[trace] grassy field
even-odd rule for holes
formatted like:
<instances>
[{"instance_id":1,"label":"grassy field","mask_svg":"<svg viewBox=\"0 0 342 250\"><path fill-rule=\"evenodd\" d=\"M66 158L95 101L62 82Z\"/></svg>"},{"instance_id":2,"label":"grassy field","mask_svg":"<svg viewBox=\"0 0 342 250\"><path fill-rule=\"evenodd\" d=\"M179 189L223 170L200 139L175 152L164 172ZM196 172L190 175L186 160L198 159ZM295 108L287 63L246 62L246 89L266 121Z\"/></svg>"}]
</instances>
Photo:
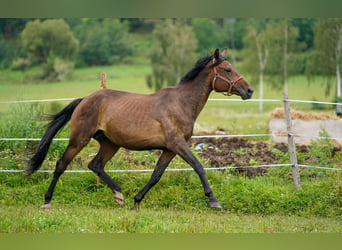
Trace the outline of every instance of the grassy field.
<instances>
[{"instance_id":1,"label":"grassy field","mask_svg":"<svg viewBox=\"0 0 342 250\"><path fill-rule=\"evenodd\" d=\"M110 208L104 208L78 207L68 208L61 206L57 206L53 210L48 212L39 210L33 206L23 207L11 206L4 209L0 207L0 214L6 214L6 217L1 218L0 227L2 233L35 232L94 233L271 233L275 232L282 233L305 233L342 232L342 227L340 223L333 219L315 218L305 218L298 216L285 216L273 215L267 216L251 214L252 215L244 215L232 214L224 212L180 210L163 208L161 209L142 209L138 212L132 211L126 209Z\"/></svg>"},{"instance_id":2,"label":"grassy field","mask_svg":"<svg viewBox=\"0 0 342 250\"><path fill-rule=\"evenodd\" d=\"M176 173L172 172L166 172L159 183L148 194L142 203L140 211L131 211L134 196L148 181L150 173L114 173L110 174L122 187L125 198L125 205L121 208L114 202L113 195L107 186L102 183L97 184L94 173L65 173L61 178L57 186L50 211L39 209L43 202L43 195L46 191L51 179L51 174L45 173L38 173L29 178L24 178L17 173L1 173L0 178L0 232L107 232L140 232L149 233L153 232L166 233L176 232L183 233L227 232L242 233L283 232L291 233L296 232L342 232L342 198L341 175L320 175L316 178L311 178L302 173L302 189L296 191L288 174L289 168L281 171L275 170L267 175L254 178L247 178L243 176L238 176L231 172L208 171L207 175L211 186L222 206L222 211L211 210L208 206L198 177L193 171ZM107 169L142 168L146 167L133 162L129 163L122 153L111 161ZM182 161L178 159L171 164L170 168L180 167ZM73 162L72 169L79 168L78 162ZM135 155L134 159L143 159L143 155Z\"/></svg>"},{"instance_id":3,"label":"grassy field","mask_svg":"<svg viewBox=\"0 0 342 250\"><path fill-rule=\"evenodd\" d=\"M238 175L233 171L208 171L207 175L211 186L223 207L222 211L209 210L199 179L194 172L167 172L158 184L148 193L140 211L129 211L133 204L133 197L148 181L150 173L112 173L111 175L122 187L126 200L123 208L119 208L113 200L113 195L103 183L97 184L93 173L78 174L70 173L63 175L57 186L51 211L39 210L52 176L47 173L38 173L29 178L24 178L20 173L0 173L0 232L254 232L342 232L342 190L341 173L301 171L303 189L295 191L293 186L289 168L270 170L267 175L253 178ZM144 93L151 93L145 83L145 75L152 71L146 63L139 65L122 65L107 67L98 67L75 70L73 81L60 83L36 83L33 76L38 69L24 73L5 71L0 72L0 101L82 97L100 88L101 73L106 71L108 88ZM264 103L264 112L258 113L258 102L227 102L209 101L198 119L195 133L205 130L211 132L222 129L232 134L253 133L268 133L269 112L276 107L281 107L282 103ZM56 112L68 103L68 101L36 104L0 104L0 137L40 137L44 130L43 124L36 120L44 112ZM134 169L153 168L158 157L153 153L149 152L130 153L121 149L117 156L108 163L107 169ZM289 98L294 99L333 101L333 95L325 96L323 88L318 80L308 85L303 75L289 79ZM24 169L25 149L34 145L26 142L1 142L0 147L0 169ZM94 156L98 147L93 141L71 164L70 169L86 169L87 164ZM55 162L64 150L66 142L54 142L42 169L54 169ZM281 90L274 90L266 85L264 98L282 99ZM188 167L181 159L177 158L171 163L170 168L179 168ZM293 108L308 110L313 107L309 104L291 104ZM211 98L239 98L235 96L226 97L213 93ZM69 130L65 129L58 137L67 137ZM330 108L319 112L334 113L334 109ZM206 167L211 167L208 163L200 159ZM254 97L258 98L257 86Z\"/></svg>"}]
</instances>

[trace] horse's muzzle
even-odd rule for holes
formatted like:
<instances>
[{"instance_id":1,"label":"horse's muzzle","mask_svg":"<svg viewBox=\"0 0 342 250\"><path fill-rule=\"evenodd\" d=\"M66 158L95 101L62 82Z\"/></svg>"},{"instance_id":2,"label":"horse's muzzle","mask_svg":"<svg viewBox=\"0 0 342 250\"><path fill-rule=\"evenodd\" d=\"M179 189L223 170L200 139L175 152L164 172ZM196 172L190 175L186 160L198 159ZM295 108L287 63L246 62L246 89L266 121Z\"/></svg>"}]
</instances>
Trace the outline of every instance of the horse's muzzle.
<instances>
[{"instance_id":1,"label":"horse's muzzle","mask_svg":"<svg viewBox=\"0 0 342 250\"><path fill-rule=\"evenodd\" d=\"M244 100L251 99L252 95L253 95L254 91L253 89L249 87L245 92L244 90L244 92L241 96L242 99Z\"/></svg>"}]
</instances>

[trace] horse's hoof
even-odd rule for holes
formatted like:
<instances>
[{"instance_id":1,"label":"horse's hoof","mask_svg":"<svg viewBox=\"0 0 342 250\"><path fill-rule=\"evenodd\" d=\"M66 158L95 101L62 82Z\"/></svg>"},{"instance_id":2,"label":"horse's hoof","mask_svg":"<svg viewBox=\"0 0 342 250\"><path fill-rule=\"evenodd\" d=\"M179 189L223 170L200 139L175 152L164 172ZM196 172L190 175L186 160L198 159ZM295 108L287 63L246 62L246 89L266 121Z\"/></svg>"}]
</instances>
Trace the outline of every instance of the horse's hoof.
<instances>
[{"instance_id":1,"label":"horse's hoof","mask_svg":"<svg viewBox=\"0 0 342 250\"><path fill-rule=\"evenodd\" d=\"M133 211L138 211L140 208L140 204L135 202L134 206L130 209Z\"/></svg>"},{"instance_id":2,"label":"horse's hoof","mask_svg":"<svg viewBox=\"0 0 342 250\"><path fill-rule=\"evenodd\" d=\"M209 201L209 203L208 203L210 207L218 210L221 210L222 208L218 202L216 201Z\"/></svg>"},{"instance_id":3,"label":"horse's hoof","mask_svg":"<svg viewBox=\"0 0 342 250\"><path fill-rule=\"evenodd\" d=\"M115 192L115 194L114 198L115 202L117 202L122 208L123 204L124 198L121 192Z\"/></svg>"},{"instance_id":4,"label":"horse's hoof","mask_svg":"<svg viewBox=\"0 0 342 250\"><path fill-rule=\"evenodd\" d=\"M50 210L51 208L51 207L50 203L48 203L43 205L39 208L46 210Z\"/></svg>"}]
</instances>

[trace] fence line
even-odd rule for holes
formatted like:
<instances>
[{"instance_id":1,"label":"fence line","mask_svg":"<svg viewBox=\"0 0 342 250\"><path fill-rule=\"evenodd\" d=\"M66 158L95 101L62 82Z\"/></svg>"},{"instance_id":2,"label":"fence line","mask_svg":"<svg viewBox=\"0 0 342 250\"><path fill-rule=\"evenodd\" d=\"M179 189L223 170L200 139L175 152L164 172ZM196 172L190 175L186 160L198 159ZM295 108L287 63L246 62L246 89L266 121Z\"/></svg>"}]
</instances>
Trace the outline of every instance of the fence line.
<instances>
[{"instance_id":1,"label":"fence line","mask_svg":"<svg viewBox=\"0 0 342 250\"><path fill-rule=\"evenodd\" d=\"M202 138L226 138L243 137L259 137L268 136L272 136L272 134L239 134L235 135L204 135L192 136L191 138L197 139L197 138L201 139Z\"/></svg>"},{"instance_id":2,"label":"fence line","mask_svg":"<svg viewBox=\"0 0 342 250\"><path fill-rule=\"evenodd\" d=\"M262 165L244 166L231 166L221 167L205 168L203 169L207 171L216 170L240 169L255 168L260 168L281 167L288 167L293 165L291 164L270 164L266 165ZM153 169L132 169L122 170L108 169L110 170L106 170L106 172L111 173L125 173L134 172L138 173L147 172L152 172L155 170ZM338 168L332 168L315 166L299 164L298 163L297 167L310 168L322 169L325 170L342 171L342 169ZM193 171L193 168L168 168L164 171L169 172ZM65 173L93 173L93 171L89 170L66 170ZM0 169L0 172L5 173L23 173L26 171L24 170L16 170ZM55 171L53 170L39 170L35 172L44 173L52 173Z\"/></svg>"},{"instance_id":3,"label":"fence line","mask_svg":"<svg viewBox=\"0 0 342 250\"><path fill-rule=\"evenodd\" d=\"M281 136L285 136L292 135L296 137L312 137L320 139L342 140L342 138L332 137L313 136L303 135L289 133L274 133L270 134L245 134L225 135L195 135L190 138L194 138L192 139L212 138L216 139L223 138L228 138L249 137L263 137L276 135ZM0 141L39 141L42 139L40 138L0 138ZM53 141L67 141L70 139L68 138L53 138Z\"/></svg>"},{"instance_id":4,"label":"fence line","mask_svg":"<svg viewBox=\"0 0 342 250\"><path fill-rule=\"evenodd\" d=\"M230 101L234 101L239 102L237 101L246 102L282 102L285 100L283 99L250 99L246 100L236 99L218 99L214 98L212 99L210 98L207 100L212 101L224 101L228 102ZM335 105L342 105L342 103L328 102L318 101L304 100L288 99L287 101L291 102L304 103L313 103L318 104Z\"/></svg>"},{"instance_id":5,"label":"fence line","mask_svg":"<svg viewBox=\"0 0 342 250\"><path fill-rule=\"evenodd\" d=\"M291 166L291 164L272 164L268 165L264 165L246 166L232 166L222 167L204 168L204 170L225 170L229 169L246 168L251 168L272 167ZM152 172L155 170L153 169L132 169L122 170L108 169L110 170L106 170L106 172L115 172L119 173L130 172ZM195 169L191 168L168 168L164 171L172 172L185 171L192 171ZM67 170L64 172L75 173L91 173L94 171L88 170ZM25 172L25 170L6 170L0 169L0 172ZM39 170L36 172L47 173L52 173L55 171L53 170Z\"/></svg>"},{"instance_id":6,"label":"fence line","mask_svg":"<svg viewBox=\"0 0 342 250\"><path fill-rule=\"evenodd\" d=\"M24 103L28 103L39 102L43 102L60 101L70 101L78 98L62 98L60 99L50 99L34 100L30 100L14 101L0 101L0 104L7 104Z\"/></svg>"},{"instance_id":7,"label":"fence line","mask_svg":"<svg viewBox=\"0 0 342 250\"><path fill-rule=\"evenodd\" d=\"M0 141L39 141L42 139L40 138L0 138ZM70 139L68 138L53 138L54 141L67 141Z\"/></svg>"},{"instance_id":8,"label":"fence line","mask_svg":"<svg viewBox=\"0 0 342 250\"><path fill-rule=\"evenodd\" d=\"M299 100L291 99L254 99L245 100L237 99L211 99L210 97L209 101L234 101L257 102L284 102L311 103L331 105L342 105L342 103L327 102L317 101ZM241 134L239 135L210 135L192 136L192 138L222 138L245 137L256 137L271 136L274 134L247 134L245 135ZM293 164L271 164L267 165L245 166L240 167L232 166L216 168L203 168L206 170L220 170L242 168L251 168L272 167L289 166L293 166ZM11 101L0 101L0 104L30 103L37 102L65 101L71 101L77 98L61 98L59 99L51 99L33 100ZM0 138L0 141L40 141L42 138ZM297 167L321 169L325 170L342 171L342 169L336 168L331 168L298 164L296 164ZM107 170L107 172L150 172L155 171L152 169L137 169L133 170ZM93 172L89 170L67 170L64 172L75 173L80 173ZM192 171L192 168L175 169L170 168L165 171ZM23 172L26 170L12 170L0 169L0 172ZM65 141L70 140L67 138L54 138L53 141ZM36 172L45 172L50 173L54 170L39 170ZM337 138L326 137L314 136L318 138L322 138L339 139ZM302 136L300 135L290 134L293 136Z\"/></svg>"},{"instance_id":9,"label":"fence line","mask_svg":"<svg viewBox=\"0 0 342 250\"><path fill-rule=\"evenodd\" d=\"M329 170L342 171L342 169L338 168L333 168L323 167L317 166L307 165L299 164L296 166L306 168L314 168L318 169Z\"/></svg>"},{"instance_id":10,"label":"fence line","mask_svg":"<svg viewBox=\"0 0 342 250\"><path fill-rule=\"evenodd\" d=\"M228 99L213 98L209 98L208 101L224 101L228 102L230 101L234 102L238 101L243 102L282 102L285 100L283 99L250 99L246 100L236 99ZM31 100L11 101L0 101L0 104L8 104L23 103L42 102L61 101L70 101L78 98L76 97L74 98L67 98L51 99ZM287 101L291 102L304 103L327 104L325 105L342 105L342 103L330 102L317 101L305 100L288 99Z\"/></svg>"}]
</instances>

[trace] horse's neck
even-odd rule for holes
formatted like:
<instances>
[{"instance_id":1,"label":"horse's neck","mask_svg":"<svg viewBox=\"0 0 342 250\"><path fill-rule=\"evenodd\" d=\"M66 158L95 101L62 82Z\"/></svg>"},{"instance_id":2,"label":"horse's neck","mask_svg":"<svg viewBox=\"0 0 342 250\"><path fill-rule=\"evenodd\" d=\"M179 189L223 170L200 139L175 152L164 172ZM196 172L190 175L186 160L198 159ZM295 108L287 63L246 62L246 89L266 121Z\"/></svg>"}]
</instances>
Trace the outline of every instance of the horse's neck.
<instances>
[{"instance_id":1,"label":"horse's neck","mask_svg":"<svg viewBox=\"0 0 342 250\"><path fill-rule=\"evenodd\" d=\"M182 89L182 93L187 102L187 107L183 107L185 108L189 108L189 110L192 114L195 120L197 118L199 114L202 110L206 103L212 90L210 85L208 82L207 78L201 77L203 78L197 78L192 81L179 86Z\"/></svg>"}]
</instances>

